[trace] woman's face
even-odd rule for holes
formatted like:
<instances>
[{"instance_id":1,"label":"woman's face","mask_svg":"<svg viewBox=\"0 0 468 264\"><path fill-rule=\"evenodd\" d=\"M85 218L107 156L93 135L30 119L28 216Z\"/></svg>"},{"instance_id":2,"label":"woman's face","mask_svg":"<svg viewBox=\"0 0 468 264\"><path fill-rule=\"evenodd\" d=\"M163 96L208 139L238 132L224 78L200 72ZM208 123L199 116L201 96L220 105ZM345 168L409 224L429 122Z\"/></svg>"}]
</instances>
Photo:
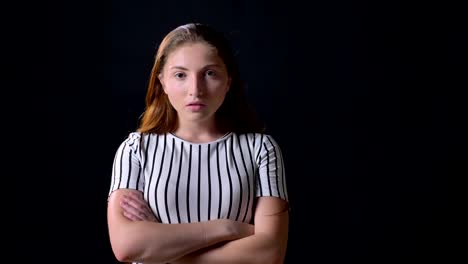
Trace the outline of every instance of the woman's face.
<instances>
[{"instance_id":1,"label":"woman's face","mask_svg":"<svg viewBox=\"0 0 468 264\"><path fill-rule=\"evenodd\" d=\"M216 49L203 42L192 43L184 44L170 53L162 72L159 77L164 90L168 97L170 102L178 114L179 122L198 122L213 121L215 113L223 102L230 85L230 81L225 64L217 54Z\"/></svg>"}]
</instances>

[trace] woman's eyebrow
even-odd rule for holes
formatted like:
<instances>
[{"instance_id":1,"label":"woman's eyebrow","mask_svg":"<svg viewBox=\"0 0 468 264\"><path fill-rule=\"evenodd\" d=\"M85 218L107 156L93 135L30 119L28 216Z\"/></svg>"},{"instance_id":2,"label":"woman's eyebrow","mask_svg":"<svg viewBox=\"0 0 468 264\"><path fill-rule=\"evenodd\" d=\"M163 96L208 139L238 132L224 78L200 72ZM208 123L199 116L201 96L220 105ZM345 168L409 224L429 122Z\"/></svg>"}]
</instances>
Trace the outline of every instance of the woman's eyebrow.
<instances>
[{"instance_id":1,"label":"woman's eyebrow","mask_svg":"<svg viewBox=\"0 0 468 264\"><path fill-rule=\"evenodd\" d=\"M205 65L207 66L203 67L204 69L207 68L214 67L218 68L222 68L222 65L218 64L208 64L210 65Z\"/></svg>"},{"instance_id":2,"label":"woman's eyebrow","mask_svg":"<svg viewBox=\"0 0 468 264\"><path fill-rule=\"evenodd\" d=\"M222 65L218 64L209 64L203 67L201 68L203 69L216 67L214 68L222 68ZM188 71L189 69L185 67L181 66L176 66L178 65L169 67L169 69L176 69Z\"/></svg>"},{"instance_id":3,"label":"woman's eyebrow","mask_svg":"<svg viewBox=\"0 0 468 264\"><path fill-rule=\"evenodd\" d=\"M176 69L185 70L189 70L187 68L180 66L172 66L168 68L171 69Z\"/></svg>"}]
</instances>

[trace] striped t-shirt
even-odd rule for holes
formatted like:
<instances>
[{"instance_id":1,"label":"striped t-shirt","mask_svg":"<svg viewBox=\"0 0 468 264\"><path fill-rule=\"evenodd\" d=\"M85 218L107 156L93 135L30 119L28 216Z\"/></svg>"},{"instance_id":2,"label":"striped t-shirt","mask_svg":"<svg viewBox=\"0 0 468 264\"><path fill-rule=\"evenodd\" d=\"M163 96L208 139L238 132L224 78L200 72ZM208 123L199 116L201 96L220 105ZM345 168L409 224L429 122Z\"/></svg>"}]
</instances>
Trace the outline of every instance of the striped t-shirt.
<instances>
[{"instance_id":1,"label":"striped t-shirt","mask_svg":"<svg viewBox=\"0 0 468 264\"><path fill-rule=\"evenodd\" d=\"M253 210L256 198L262 196L274 196L288 201L284 164L280 148L274 139L270 135L258 133L238 134L231 132L216 140L208 143L193 143L182 139L170 133L159 135L159 134L132 132L122 143L116 151L112 172L111 185L109 195L115 190L121 188L134 189L143 192L145 198L160 223L186 223L217 219L230 219L243 222L250 223L253 218Z\"/></svg>"}]
</instances>

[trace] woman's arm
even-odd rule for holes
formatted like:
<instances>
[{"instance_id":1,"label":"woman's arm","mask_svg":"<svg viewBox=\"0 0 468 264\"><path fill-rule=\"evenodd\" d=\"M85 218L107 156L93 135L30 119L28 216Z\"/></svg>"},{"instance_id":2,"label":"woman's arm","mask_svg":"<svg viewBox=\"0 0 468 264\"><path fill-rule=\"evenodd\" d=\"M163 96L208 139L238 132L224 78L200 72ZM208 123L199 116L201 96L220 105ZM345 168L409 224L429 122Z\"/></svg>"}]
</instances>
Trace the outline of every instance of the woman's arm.
<instances>
[{"instance_id":1,"label":"woman's arm","mask_svg":"<svg viewBox=\"0 0 468 264\"><path fill-rule=\"evenodd\" d=\"M138 191L126 189L120 189L113 192L110 196L108 202L108 208L107 212L109 233L112 249L117 259L122 262L127 261L134 261L156 263L163 263L170 262L187 254L221 242L245 237L253 234L253 226L229 220L217 220L185 224L162 224L157 222L143 221L133 221L124 216L124 211L122 207L125 196L131 196L131 192L138 192Z\"/></svg>"},{"instance_id":2,"label":"woman's arm","mask_svg":"<svg viewBox=\"0 0 468 264\"><path fill-rule=\"evenodd\" d=\"M287 201L274 197L259 197L255 213L255 234L251 236L225 243L222 246L216 245L208 249L203 249L192 253L172 263L189 263L194 264L199 263L208 264L212 263L221 264L235 263L236 264L247 263L272 264L283 263L285 257L287 245L289 213Z\"/></svg>"}]
</instances>

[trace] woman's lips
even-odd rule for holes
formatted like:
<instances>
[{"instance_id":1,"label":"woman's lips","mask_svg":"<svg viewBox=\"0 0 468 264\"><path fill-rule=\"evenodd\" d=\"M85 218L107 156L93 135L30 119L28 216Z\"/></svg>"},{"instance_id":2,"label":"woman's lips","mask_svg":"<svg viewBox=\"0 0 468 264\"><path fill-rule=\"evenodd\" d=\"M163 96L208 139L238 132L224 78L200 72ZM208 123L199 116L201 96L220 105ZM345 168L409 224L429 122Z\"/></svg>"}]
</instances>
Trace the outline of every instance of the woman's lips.
<instances>
[{"instance_id":1,"label":"woman's lips","mask_svg":"<svg viewBox=\"0 0 468 264\"><path fill-rule=\"evenodd\" d=\"M187 108L192 111L197 111L201 110L207 106L201 103L192 103L187 105Z\"/></svg>"}]
</instances>

